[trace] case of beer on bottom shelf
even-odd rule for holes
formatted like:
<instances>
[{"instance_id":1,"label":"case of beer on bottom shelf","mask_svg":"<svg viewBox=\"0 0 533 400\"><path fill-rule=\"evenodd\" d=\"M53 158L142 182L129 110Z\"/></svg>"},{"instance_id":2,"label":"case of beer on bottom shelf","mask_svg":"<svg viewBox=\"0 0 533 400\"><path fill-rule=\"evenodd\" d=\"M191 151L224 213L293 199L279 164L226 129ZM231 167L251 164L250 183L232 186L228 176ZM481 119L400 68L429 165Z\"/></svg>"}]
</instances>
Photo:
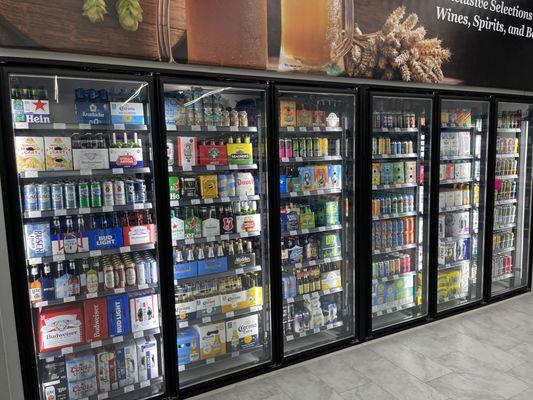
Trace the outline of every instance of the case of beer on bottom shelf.
<instances>
[{"instance_id":1,"label":"case of beer on bottom shelf","mask_svg":"<svg viewBox=\"0 0 533 400\"><path fill-rule=\"evenodd\" d=\"M159 376L159 364L158 343L154 336L150 335L136 340L137 353L139 381L143 381L155 378Z\"/></svg>"}]
</instances>

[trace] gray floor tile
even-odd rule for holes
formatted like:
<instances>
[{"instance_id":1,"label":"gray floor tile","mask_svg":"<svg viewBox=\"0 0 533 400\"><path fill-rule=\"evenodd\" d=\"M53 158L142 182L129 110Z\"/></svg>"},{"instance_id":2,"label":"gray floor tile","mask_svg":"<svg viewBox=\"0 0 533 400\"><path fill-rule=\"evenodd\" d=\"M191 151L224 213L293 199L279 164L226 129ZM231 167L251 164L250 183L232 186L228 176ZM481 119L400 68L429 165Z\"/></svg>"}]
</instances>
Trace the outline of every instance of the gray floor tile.
<instances>
[{"instance_id":1,"label":"gray floor tile","mask_svg":"<svg viewBox=\"0 0 533 400\"><path fill-rule=\"evenodd\" d=\"M525 391L510 399L511 400L529 400L533 399L533 389L529 389Z\"/></svg>"},{"instance_id":2,"label":"gray floor tile","mask_svg":"<svg viewBox=\"0 0 533 400\"><path fill-rule=\"evenodd\" d=\"M519 365L507 372L507 374L511 375L522 380L531 386L533 386L533 360ZM530 398L533 399L533 396Z\"/></svg>"},{"instance_id":3,"label":"gray floor tile","mask_svg":"<svg viewBox=\"0 0 533 400\"><path fill-rule=\"evenodd\" d=\"M306 364L306 369L311 373L325 382L334 389L337 393L345 392L359 386L368 384L371 382L349 365L340 361L338 355L334 355L314 360ZM353 355L355 362L357 362L357 356Z\"/></svg>"},{"instance_id":4,"label":"gray floor tile","mask_svg":"<svg viewBox=\"0 0 533 400\"><path fill-rule=\"evenodd\" d=\"M346 400L393 400L398 399L390 393L373 383L369 383L358 387L349 391L341 393L342 398Z\"/></svg>"},{"instance_id":5,"label":"gray floor tile","mask_svg":"<svg viewBox=\"0 0 533 400\"><path fill-rule=\"evenodd\" d=\"M285 373L278 373L271 377L269 381L279 386L283 392L287 393L292 400L342 400L339 394L325 382L310 373L305 367L291 369Z\"/></svg>"},{"instance_id":6,"label":"gray floor tile","mask_svg":"<svg viewBox=\"0 0 533 400\"><path fill-rule=\"evenodd\" d=\"M473 381L468 377L461 374L452 373L436 379L428 383L432 387L443 395L451 399L458 400L504 400L505 398L491 391L487 388L475 381Z\"/></svg>"}]
</instances>

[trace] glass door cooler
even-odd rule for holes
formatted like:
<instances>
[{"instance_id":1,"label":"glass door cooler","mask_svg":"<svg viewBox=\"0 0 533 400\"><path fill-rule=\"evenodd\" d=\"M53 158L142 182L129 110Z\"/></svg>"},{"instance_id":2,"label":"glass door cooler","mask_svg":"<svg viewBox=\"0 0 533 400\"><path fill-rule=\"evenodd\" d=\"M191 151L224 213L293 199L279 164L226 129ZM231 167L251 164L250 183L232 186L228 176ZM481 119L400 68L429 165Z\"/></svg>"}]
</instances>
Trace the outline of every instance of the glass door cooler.
<instances>
[{"instance_id":1,"label":"glass door cooler","mask_svg":"<svg viewBox=\"0 0 533 400\"><path fill-rule=\"evenodd\" d=\"M482 299L482 290L483 232L485 209L485 195L487 155L489 102L483 101L441 99L440 150L439 172L440 184L439 188L438 251L437 312L439 312Z\"/></svg>"},{"instance_id":2,"label":"glass door cooler","mask_svg":"<svg viewBox=\"0 0 533 400\"><path fill-rule=\"evenodd\" d=\"M271 326L269 295L267 166L265 140L265 91L261 89L163 83L164 96L169 189L170 221L171 226L177 335L179 386L183 388L271 361Z\"/></svg>"},{"instance_id":3,"label":"glass door cooler","mask_svg":"<svg viewBox=\"0 0 533 400\"><path fill-rule=\"evenodd\" d=\"M492 296L517 288L527 285L528 274L531 191L531 160L529 126L532 108L530 104L520 103L498 102L497 107L498 116L497 121L495 179L494 184L494 220L492 242Z\"/></svg>"},{"instance_id":4,"label":"glass door cooler","mask_svg":"<svg viewBox=\"0 0 533 400\"><path fill-rule=\"evenodd\" d=\"M355 267L354 222L354 136L353 132L355 99L353 94L335 94L292 91L279 89L277 95L279 143L279 155L281 266L283 342L284 355L288 356L351 337L354 333L353 276Z\"/></svg>"},{"instance_id":5,"label":"glass door cooler","mask_svg":"<svg viewBox=\"0 0 533 400\"><path fill-rule=\"evenodd\" d=\"M428 314L427 313L427 301L429 226L429 197L431 120L432 100L428 98L418 98L383 96L372 96L372 282L372 329L377 330Z\"/></svg>"},{"instance_id":6,"label":"glass door cooler","mask_svg":"<svg viewBox=\"0 0 533 400\"><path fill-rule=\"evenodd\" d=\"M33 325L35 359L41 399L94 399L115 398L141 399L164 392L163 364L155 208L154 173L152 159L152 128L150 119L148 83L143 81L74 78L64 75L25 75L13 74L9 76L13 130L4 134L13 135L11 152L16 166L18 187L14 188L21 211L21 228L25 260L19 267L27 270L28 289Z\"/></svg>"}]
</instances>

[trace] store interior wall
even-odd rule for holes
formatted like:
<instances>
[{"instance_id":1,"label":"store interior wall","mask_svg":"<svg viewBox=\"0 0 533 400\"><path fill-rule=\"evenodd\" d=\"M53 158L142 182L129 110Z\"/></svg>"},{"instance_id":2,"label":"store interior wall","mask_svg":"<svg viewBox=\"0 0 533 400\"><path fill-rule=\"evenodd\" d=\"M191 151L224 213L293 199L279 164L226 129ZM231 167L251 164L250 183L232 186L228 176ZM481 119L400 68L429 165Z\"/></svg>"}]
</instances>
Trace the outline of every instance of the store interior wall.
<instances>
[{"instance_id":1,"label":"store interior wall","mask_svg":"<svg viewBox=\"0 0 533 400\"><path fill-rule=\"evenodd\" d=\"M0 195L0 300L0 398L3 400L24 400L19 356L14 311L7 247L7 240L6 236L3 201ZM0 194L2 189L0 184Z\"/></svg>"}]
</instances>

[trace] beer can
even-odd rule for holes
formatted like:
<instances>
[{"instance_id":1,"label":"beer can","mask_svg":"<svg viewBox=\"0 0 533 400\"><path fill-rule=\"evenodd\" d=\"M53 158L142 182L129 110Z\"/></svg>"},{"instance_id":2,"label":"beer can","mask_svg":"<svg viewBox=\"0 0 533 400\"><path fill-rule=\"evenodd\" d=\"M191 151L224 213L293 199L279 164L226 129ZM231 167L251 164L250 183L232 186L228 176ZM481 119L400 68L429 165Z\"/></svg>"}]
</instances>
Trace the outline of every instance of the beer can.
<instances>
[{"instance_id":1,"label":"beer can","mask_svg":"<svg viewBox=\"0 0 533 400\"><path fill-rule=\"evenodd\" d=\"M65 204L65 208L68 209L72 209L77 207L76 194L76 186L74 183L68 182L64 185Z\"/></svg>"},{"instance_id":2,"label":"beer can","mask_svg":"<svg viewBox=\"0 0 533 400\"><path fill-rule=\"evenodd\" d=\"M138 179L134 181L135 185L135 202L138 203L145 203L147 200L146 185L144 180L142 179Z\"/></svg>"},{"instance_id":3,"label":"beer can","mask_svg":"<svg viewBox=\"0 0 533 400\"><path fill-rule=\"evenodd\" d=\"M53 183L55 184L51 184L51 205L53 210L57 210L64 209L63 185L59 183Z\"/></svg>"},{"instance_id":4,"label":"beer can","mask_svg":"<svg viewBox=\"0 0 533 400\"><path fill-rule=\"evenodd\" d=\"M84 181L80 181L79 183L78 181L78 193L79 207L82 208L89 208L90 206L90 200L89 185L88 183Z\"/></svg>"},{"instance_id":5,"label":"beer can","mask_svg":"<svg viewBox=\"0 0 533 400\"><path fill-rule=\"evenodd\" d=\"M320 142L320 138L314 138L313 141L313 147L312 145L313 151L313 156L316 157L320 157L321 155L321 149Z\"/></svg>"},{"instance_id":6,"label":"beer can","mask_svg":"<svg viewBox=\"0 0 533 400\"><path fill-rule=\"evenodd\" d=\"M306 157L307 157L306 144L306 140L305 138L301 138L298 140L299 144L299 156L303 158Z\"/></svg>"},{"instance_id":7,"label":"beer can","mask_svg":"<svg viewBox=\"0 0 533 400\"><path fill-rule=\"evenodd\" d=\"M299 143L298 139L294 138L292 140L291 138L292 146L292 151L293 157L300 157L299 144Z\"/></svg>"},{"instance_id":8,"label":"beer can","mask_svg":"<svg viewBox=\"0 0 533 400\"><path fill-rule=\"evenodd\" d=\"M114 201L114 193L113 182L111 181L104 181L103 183L102 181L103 205L106 206L114 206L115 202Z\"/></svg>"},{"instance_id":9,"label":"beer can","mask_svg":"<svg viewBox=\"0 0 533 400\"><path fill-rule=\"evenodd\" d=\"M48 184L44 183L37 185L37 195L38 207L40 211L50 210L51 208L50 188Z\"/></svg>"},{"instance_id":10,"label":"beer can","mask_svg":"<svg viewBox=\"0 0 533 400\"><path fill-rule=\"evenodd\" d=\"M321 147L320 145L321 151L321 156L328 156L329 154L329 145L328 138L326 137L320 139L321 141Z\"/></svg>"},{"instance_id":11,"label":"beer can","mask_svg":"<svg viewBox=\"0 0 533 400\"><path fill-rule=\"evenodd\" d=\"M133 204L135 201L135 182L132 180L126 180L125 182L124 180L124 185L125 203L128 204Z\"/></svg>"},{"instance_id":12,"label":"beer can","mask_svg":"<svg viewBox=\"0 0 533 400\"><path fill-rule=\"evenodd\" d=\"M90 186L90 195L91 207L96 207L94 208L102 207L102 192L101 185L99 181L91 181Z\"/></svg>"},{"instance_id":13,"label":"beer can","mask_svg":"<svg viewBox=\"0 0 533 400\"><path fill-rule=\"evenodd\" d=\"M23 190L24 194L24 207L25 211L36 211L40 208L38 207L37 190L37 185L33 184L29 184L25 185Z\"/></svg>"},{"instance_id":14,"label":"beer can","mask_svg":"<svg viewBox=\"0 0 533 400\"><path fill-rule=\"evenodd\" d=\"M290 138L286 138L285 141L284 150L285 148L285 157L293 157L293 154L292 141Z\"/></svg>"},{"instance_id":15,"label":"beer can","mask_svg":"<svg viewBox=\"0 0 533 400\"><path fill-rule=\"evenodd\" d=\"M125 205L126 203L125 190L125 185L123 181L121 180L117 180L113 181L113 192L115 205Z\"/></svg>"},{"instance_id":16,"label":"beer can","mask_svg":"<svg viewBox=\"0 0 533 400\"><path fill-rule=\"evenodd\" d=\"M279 157L282 158L286 157L285 143L285 139L281 138L279 140Z\"/></svg>"},{"instance_id":17,"label":"beer can","mask_svg":"<svg viewBox=\"0 0 533 400\"><path fill-rule=\"evenodd\" d=\"M307 157L313 157L314 155L314 149L313 142L313 138L307 136L306 141Z\"/></svg>"},{"instance_id":18,"label":"beer can","mask_svg":"<svg viewBox=\"0 0 533 400\"><path fill-rule=\"evenodd\" d=\"M145 264L142 260L136 259L135 263L136 267L136 273L137 281L138 285L143 285L147 283L146 280L145 268Z\"/></svg>"}]
</instances>

